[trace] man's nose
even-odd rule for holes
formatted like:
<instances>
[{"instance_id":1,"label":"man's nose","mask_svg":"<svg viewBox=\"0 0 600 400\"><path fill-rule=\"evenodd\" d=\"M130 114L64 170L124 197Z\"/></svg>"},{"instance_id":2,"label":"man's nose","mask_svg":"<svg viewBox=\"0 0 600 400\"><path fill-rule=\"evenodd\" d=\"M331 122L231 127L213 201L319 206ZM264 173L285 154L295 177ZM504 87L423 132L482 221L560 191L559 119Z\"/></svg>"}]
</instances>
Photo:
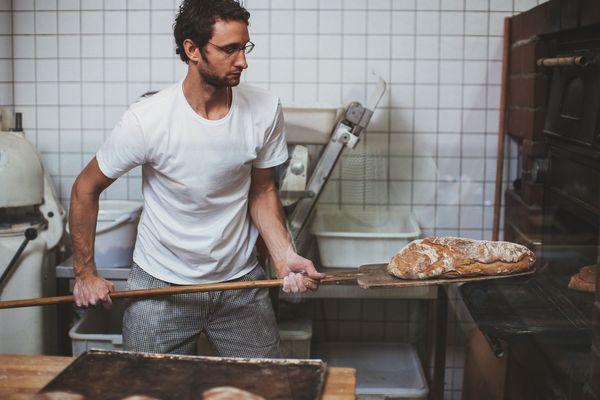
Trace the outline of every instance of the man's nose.
<instances>
[{"instance_id":1,"label":"man's nose","mask_svg":"<svg viewBox=\"0 0 600 400\"><path fill-rule=\"evenodd\" d=\"M244 50L242 50L244 49L240 50L236 56L235 65L240 68L242 69L246 69L248 66L246 58L246 54Z\"/></svg>"}]
</instances>

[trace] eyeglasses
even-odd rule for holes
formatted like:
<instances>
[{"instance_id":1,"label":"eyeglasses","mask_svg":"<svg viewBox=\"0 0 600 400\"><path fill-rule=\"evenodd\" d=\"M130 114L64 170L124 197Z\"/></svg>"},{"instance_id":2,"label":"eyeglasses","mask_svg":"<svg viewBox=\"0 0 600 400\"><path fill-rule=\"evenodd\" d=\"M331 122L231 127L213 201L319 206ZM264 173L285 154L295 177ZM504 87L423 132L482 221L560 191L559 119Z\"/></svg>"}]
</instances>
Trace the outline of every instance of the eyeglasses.
<instances>
[{"instance_id":1,"label":"eyeglasses","mask_svg":"<svg viewBox=\"0 0 600 400\"><path fill-rule=\"evenodd\" d=\"M239 46L234 44L226 46L219 46L210 42L207 42L217 48L229 57L242 51L246 54L250 54L256 45L249 40L245 45Z\"/></svg>"}]
</instances>

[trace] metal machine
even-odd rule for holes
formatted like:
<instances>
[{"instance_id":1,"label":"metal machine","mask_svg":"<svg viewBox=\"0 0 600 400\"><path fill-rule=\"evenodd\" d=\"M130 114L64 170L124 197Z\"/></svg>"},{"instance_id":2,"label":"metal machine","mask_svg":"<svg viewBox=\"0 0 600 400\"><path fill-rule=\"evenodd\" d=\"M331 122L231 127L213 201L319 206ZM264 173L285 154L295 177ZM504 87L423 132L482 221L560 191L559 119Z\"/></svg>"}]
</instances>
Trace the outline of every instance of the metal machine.
<instances>
[{"instance_id":1,"label":"metal machine","mask_svg":"<svg viewBox=\"0 0 600 400\"><path fill-rule=\"evenodd\" d=\"M288 229L299 252L303 252L307 249L308 238L305 228L308 224L313 210L339 158L346 147L354 149L358 143L360 134L365 130L386 88L385 80L380 79L365 107L357 102L352 102L345 108L340 108L331 122L333 129L320 132L314 125L327 124L327 117L323 118L318 109L301 109L284 107L287 133L287 140L291 156L289 162L283 165L279 172L280 182L280 196L285 207L288 220Z\"/></svg>"},{"instance_id":2,"label":"metal machine","mask_svg":"<svg viewBox=\"0 0 600 400\"><path fill-rule=\"evenodd\" d=\"M0 139L0 299L7 299L48 296L54 294L56 289L55 264L52 249L57 246L63 235L65 211L59 202L49 177L34 146L26 139L21 127L21 115L17 114L15 120L7 109L0 109L1 122ZM56 322L55 307L44 308L39 307L25 310L0 310L0 353L17 353L33 354L52 353L56 345Z\"/></svg>"}]
</instances>

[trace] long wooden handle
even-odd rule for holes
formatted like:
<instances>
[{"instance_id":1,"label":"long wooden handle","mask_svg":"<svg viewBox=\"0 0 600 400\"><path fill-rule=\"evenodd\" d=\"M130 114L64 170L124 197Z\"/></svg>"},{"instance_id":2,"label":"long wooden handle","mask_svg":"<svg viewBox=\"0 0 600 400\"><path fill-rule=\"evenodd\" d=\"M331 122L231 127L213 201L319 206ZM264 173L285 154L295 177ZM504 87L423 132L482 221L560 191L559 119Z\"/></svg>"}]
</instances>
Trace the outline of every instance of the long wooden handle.
<instances>
[{"instance_id":1,"label":"long wooden handle","mask_svg":"<svg viewBox=\"0 0 600 400\"><path fill-rule=\"evenodd\" d=\"M268 280L242 281L192 285L171 286L171 287L120 291L110 292L111 299L141 297L145 297L203 292L241 289L279 287L283 285L283 279L272 279ZM74 300L72 295L50 297L0 301L0 309L50 305L73 302ZM358 272L347 272L349 273L329 274L319 281L322 284L340 283L344 281L355 280L359 274ZM307 276L305 279L310 280Z\"/></svg>"},{"instance_id":2,"label":"long wooden handle","mask_svg":"<svg viewBox=\"0 0 600 400\"><path fill-rule=\"evenodd\" d=\"M139 297L145 297L165 295L183 294L187 293L204 292L239 289L254 288L277 287L282 285L283 279L273 279L269 280L247 281L228 282L205 284L174 286L162 288L158 288L134 290L116 291L110 293L111 299ZM74 300L72 295L14 300L0 301L0 309L48 305L73 302Z\"/></svg>"}]
</instances>

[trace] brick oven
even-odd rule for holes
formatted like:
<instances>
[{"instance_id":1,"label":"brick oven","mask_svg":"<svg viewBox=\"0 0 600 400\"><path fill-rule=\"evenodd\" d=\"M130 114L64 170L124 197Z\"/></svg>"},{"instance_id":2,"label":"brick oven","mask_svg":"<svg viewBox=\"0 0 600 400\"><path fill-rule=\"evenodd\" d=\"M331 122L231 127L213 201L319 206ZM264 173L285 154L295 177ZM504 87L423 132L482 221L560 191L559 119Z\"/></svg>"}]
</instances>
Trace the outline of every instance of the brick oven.
<instances>
[{"instance_id":1,"label":"brick oven","mask_svg":"<svg viewBox=\"0 0 600 400\"><path fill-rule=\"evenodd\" d=\"M509 19L510 55L506 80L505 126L508 137L518 143L519 177L504 194L505 216L504 240L525 244L538 254L537 271L530 279L466 284L459 288L467 306L494 353L506 360L502 378L503 393L496 398L513 399L600 399L600 293L583 293L567 288L569 280L581 267L600 263L600 0L552 0Z\"/></svg>"}]
</instances>

